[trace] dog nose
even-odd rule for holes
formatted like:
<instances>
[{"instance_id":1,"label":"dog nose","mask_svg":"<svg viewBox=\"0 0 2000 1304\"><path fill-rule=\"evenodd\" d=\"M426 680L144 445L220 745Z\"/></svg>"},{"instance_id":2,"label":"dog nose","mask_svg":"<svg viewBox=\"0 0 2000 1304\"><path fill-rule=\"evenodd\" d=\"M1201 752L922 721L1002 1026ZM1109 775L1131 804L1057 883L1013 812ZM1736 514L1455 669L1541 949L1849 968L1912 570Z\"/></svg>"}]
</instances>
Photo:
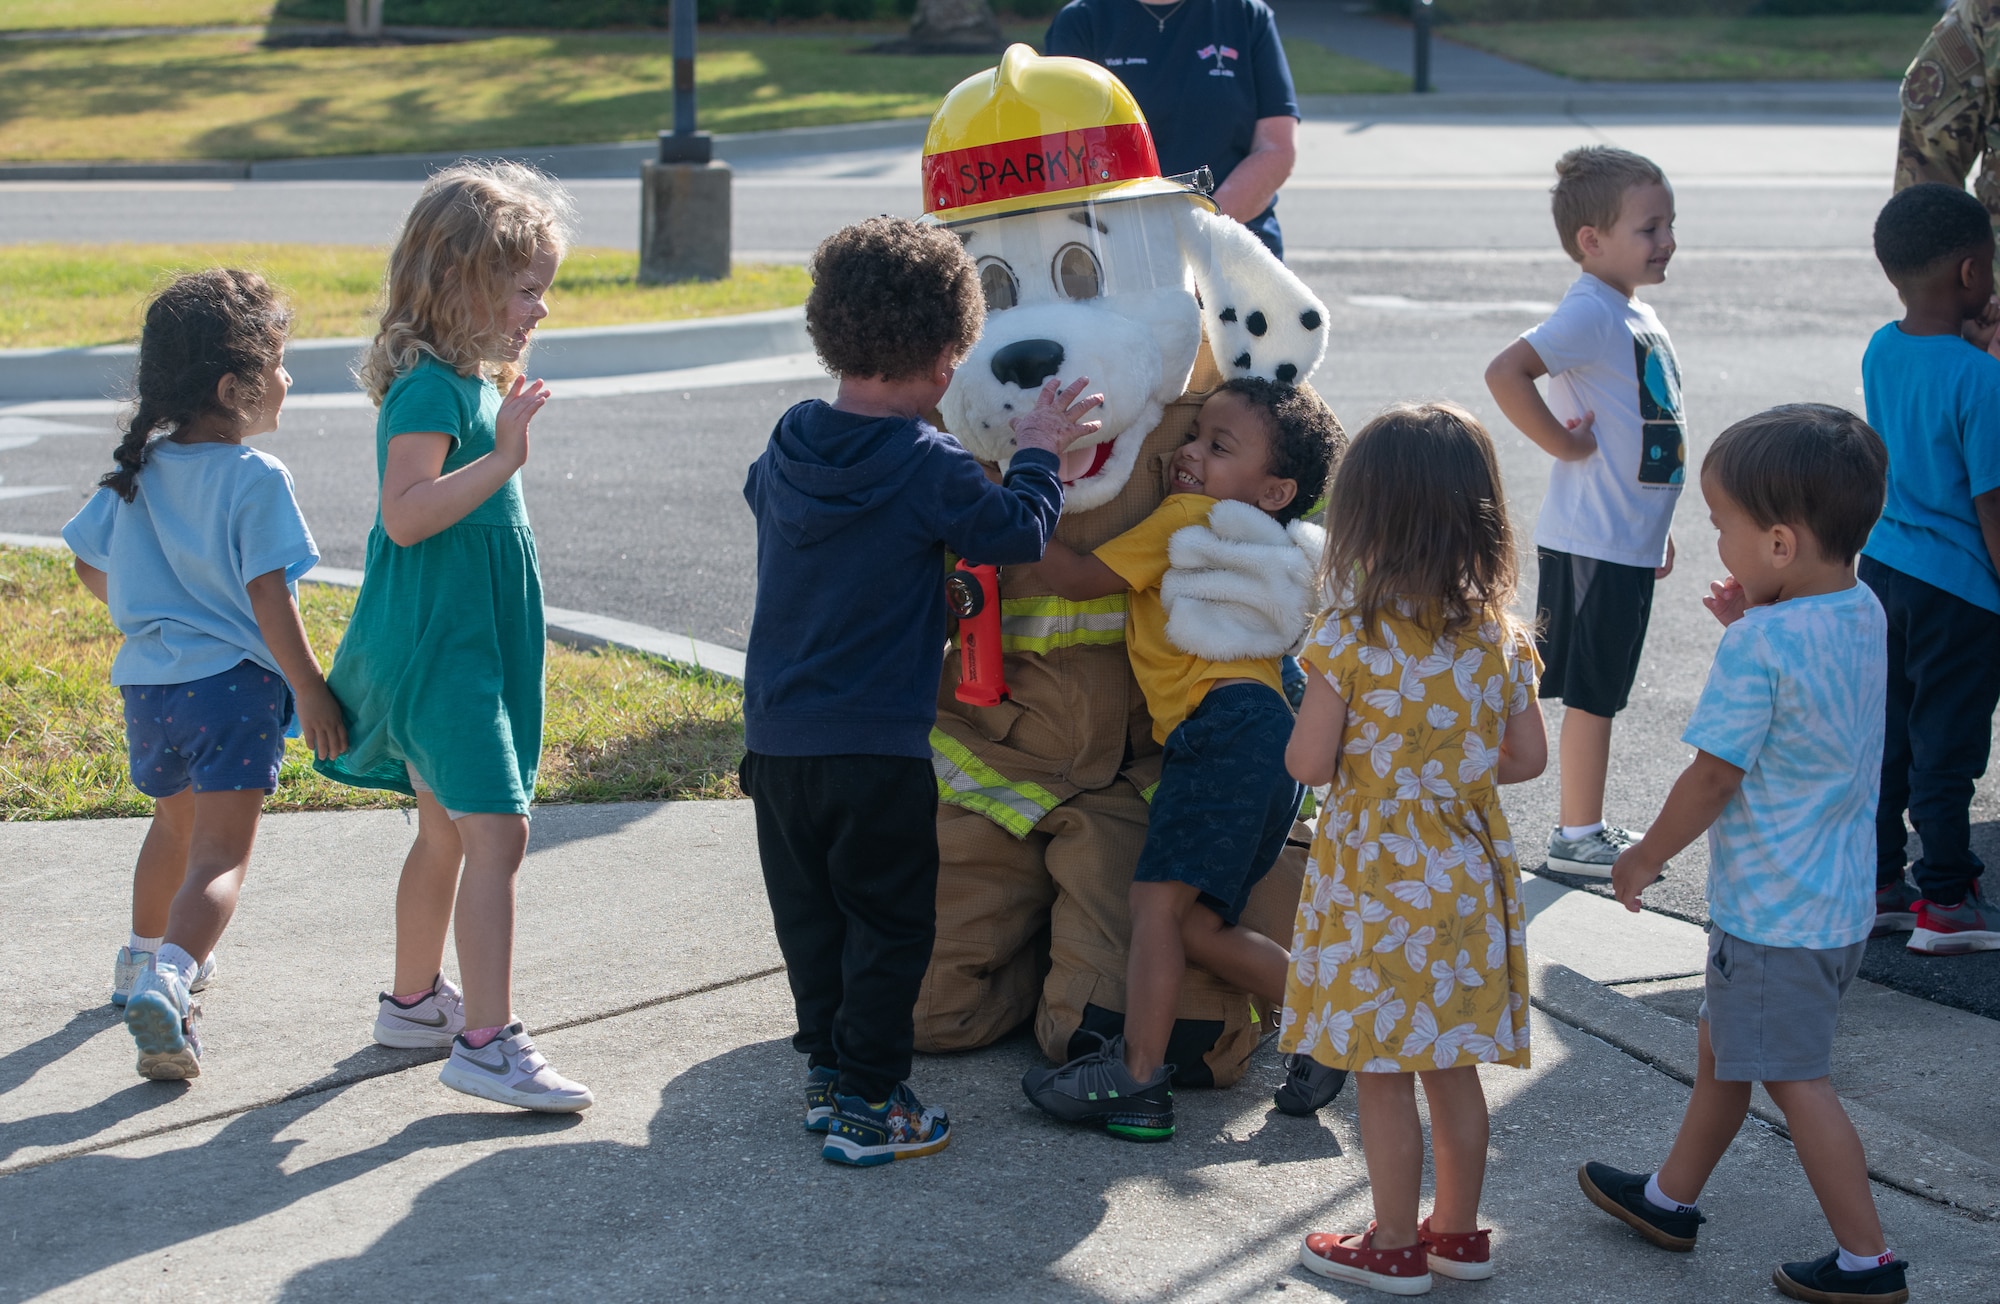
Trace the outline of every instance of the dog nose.
<instances>
[{"instance_id":1,"label":"dog nose","mask_svg":"<svg viewBox=\"0 0 2000 1304\"><path fill-rule=\"evenodd\" d=\"M1060 342L1046 339L1026 339L1009 344L996 351L991 360L991 371L999 382L1012 384L1024 391L1037 389L1050 377L1057 374L1063 364L1065 353Z\"/></svg>"}]
</instances>

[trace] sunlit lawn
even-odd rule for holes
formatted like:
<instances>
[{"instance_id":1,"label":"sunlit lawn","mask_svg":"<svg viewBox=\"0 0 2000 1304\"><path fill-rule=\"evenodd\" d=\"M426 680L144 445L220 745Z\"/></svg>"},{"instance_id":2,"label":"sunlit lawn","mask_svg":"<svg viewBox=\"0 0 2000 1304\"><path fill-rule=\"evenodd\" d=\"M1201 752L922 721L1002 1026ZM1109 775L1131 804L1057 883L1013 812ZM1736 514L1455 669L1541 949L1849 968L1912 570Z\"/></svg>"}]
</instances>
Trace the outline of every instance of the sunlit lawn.
<instances>
[{"instance_id":1,"label":"sunlit lawn","mask_svg":"<svg viewBox=\"0 0 2000 1304\"><path fill-rule=\"evenodd\" d=\"M1843 80L1900 79L1937 15L1920 13L1792 17L1719 18L1694 16L1547 22L1471 23L1439 28L1442 35L1555 73L1586 80Z\"/></svg>"},{"instance_id":2,"label":"sunlit lawn","mask_svg":"<svg viewBox=\"0 0 2000 1304\"><path fill-rule=\"evenodd\" d=\"M208 26L261 24L269 18L273 7L272 0L0 0L0 30L28 30L155 26Z\"/></svg>"}]
</instances>

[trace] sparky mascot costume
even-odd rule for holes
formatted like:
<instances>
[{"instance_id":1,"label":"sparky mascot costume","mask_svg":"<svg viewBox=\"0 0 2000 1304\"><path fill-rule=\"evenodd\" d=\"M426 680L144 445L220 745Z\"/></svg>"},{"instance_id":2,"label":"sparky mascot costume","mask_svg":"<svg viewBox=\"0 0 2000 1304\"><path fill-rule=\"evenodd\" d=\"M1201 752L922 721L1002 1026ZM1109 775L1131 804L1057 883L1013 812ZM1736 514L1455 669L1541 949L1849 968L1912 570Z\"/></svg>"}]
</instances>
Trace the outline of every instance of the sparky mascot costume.
<instances>
[{"instance_id":1,"label":"sparky mascot costume","mask_svg":"<svg viewBox=\"0 0 2000 1304\"><path fill-rule=\"evenodd\" d=\"M1146 122L1130 92L1104 67L1012 46L997 67L958 84L930 123L923 162L925 213L960 236L977 267L988 310L986 328L939 405L945 428L998 475L1014 453L1010 418L1031 408L1045 379L1086 377L1105 397L1101 433L1072 448L1063 461L1066 498L1057 538L1086 553L1141 522L1167 496L1167 466L1205 397L1229 375L1304 382L1325 354L1325 307L1240 224L1217 215L1199 175L1163 179ZM1131 882L1162 760L1124 645L1126 595L1078 603L1058 598L1027 564L1000 573L998 634L1007 696L988 706L960 699L961 656L948 657L932 744L939 782L941 863L935 950L916 1013L918 1048L938 1052L987 1045L1034 1014L1041 1047L1059 1061L1090 1047L1080 1030L1114 1034L1122 1025ZM1256 511L1176 535L1163 596L1176 642L1213 658L1282 655L1304 632L1316 531L1285 531ZM1190 967L1168 1052L1183 1085L1228 1085L1243 1074L1260 1022L1247 996ZM1255 893L1242 923L1288 942L1304 854L1291 847Z\"/></svg>"}]
</instances>

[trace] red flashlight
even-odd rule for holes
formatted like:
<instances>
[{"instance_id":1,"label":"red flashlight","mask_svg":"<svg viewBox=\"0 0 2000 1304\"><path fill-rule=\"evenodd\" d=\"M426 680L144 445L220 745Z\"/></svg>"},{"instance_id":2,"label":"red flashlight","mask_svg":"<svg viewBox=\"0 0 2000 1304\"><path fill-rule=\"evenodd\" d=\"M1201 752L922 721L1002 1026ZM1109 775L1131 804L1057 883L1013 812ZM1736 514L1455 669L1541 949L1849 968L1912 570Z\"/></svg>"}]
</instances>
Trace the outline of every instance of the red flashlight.
<instances>
[{"instance_id":1,"label":"red flashlight","mask_svg":"<svg viewBox=\"0 0 2000 1304\"><path fill-rule=\"evenodd\" d=\"M996 566L977 565L961 560L945 582L948 607L958 619L961 660L961 680L954 693L959 701L982 707L993 707L1007 697L1001 646L1001 609Z\"/></svg>"}]
</instances>

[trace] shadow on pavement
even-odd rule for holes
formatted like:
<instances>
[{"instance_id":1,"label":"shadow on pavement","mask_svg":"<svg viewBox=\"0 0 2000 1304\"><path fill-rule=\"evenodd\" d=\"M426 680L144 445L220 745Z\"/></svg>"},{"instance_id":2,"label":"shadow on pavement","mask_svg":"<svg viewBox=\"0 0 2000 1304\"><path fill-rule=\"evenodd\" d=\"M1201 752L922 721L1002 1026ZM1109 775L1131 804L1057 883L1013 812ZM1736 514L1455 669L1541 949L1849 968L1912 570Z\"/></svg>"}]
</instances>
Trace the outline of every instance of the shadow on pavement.
<instances>
[{"instance_id":1,"label":"shadow on pavement","mask_svg":"<svg viewBox=\"0 0 2000 1304\"><path fill-rule=\"evenodd\" d=\"M102 1006L76 1012L64 1026L27 1045L0 1056L0 1096L13 1091L45 1067L61 1059L103 1031L121 1025L123 1012L108 1002Z\"/></svg>"}]
</instances>

